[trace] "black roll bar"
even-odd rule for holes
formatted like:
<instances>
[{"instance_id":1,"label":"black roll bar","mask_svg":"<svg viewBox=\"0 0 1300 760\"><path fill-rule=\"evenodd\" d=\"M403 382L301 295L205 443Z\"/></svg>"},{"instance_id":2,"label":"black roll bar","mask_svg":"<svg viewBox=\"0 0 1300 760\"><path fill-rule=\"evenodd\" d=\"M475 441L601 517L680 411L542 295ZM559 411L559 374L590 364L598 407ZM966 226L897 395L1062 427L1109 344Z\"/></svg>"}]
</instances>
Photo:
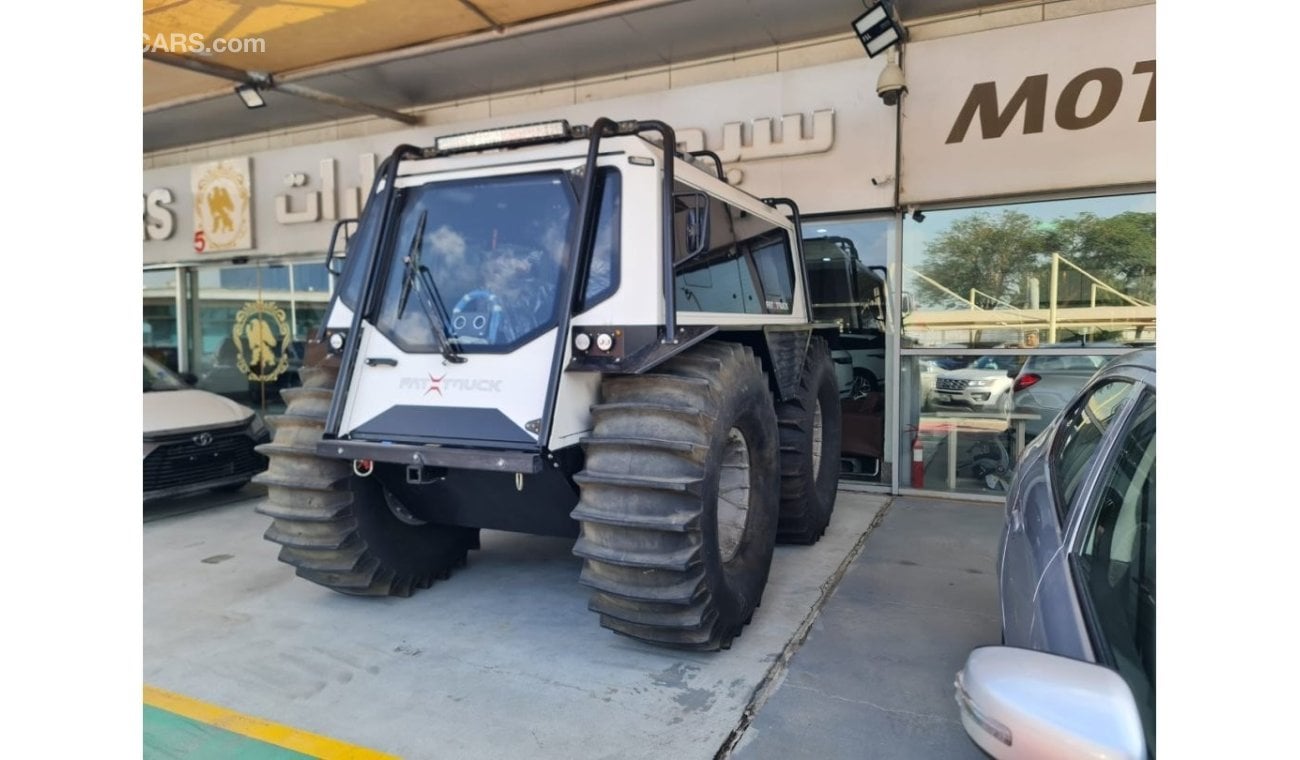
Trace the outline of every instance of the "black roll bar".
<instances>
[{"instance_id":1,"label":"black roll bar","mask_svg":"<svg viewBox=\"0 0 1300 760\"><path fill-rule=\"evenodd\" d=\"M323 438L333 438L337 436L350 382L350 377L359 349L359 335L362 322L368 313L377 307L376 280L385 271L378 260L394 230L389 220L397 196L395 185L398 167L402 159L408 155L420 155L420 149L405 143L396 147L385 161L385 166L372 187L371 200L378 191L380 181L387 192L382 213L378 219L379 228L372 244L362 281L363 286L352 316L347 338L341 358L338 379L323 433Z\"/></svg>"}]
</instances>

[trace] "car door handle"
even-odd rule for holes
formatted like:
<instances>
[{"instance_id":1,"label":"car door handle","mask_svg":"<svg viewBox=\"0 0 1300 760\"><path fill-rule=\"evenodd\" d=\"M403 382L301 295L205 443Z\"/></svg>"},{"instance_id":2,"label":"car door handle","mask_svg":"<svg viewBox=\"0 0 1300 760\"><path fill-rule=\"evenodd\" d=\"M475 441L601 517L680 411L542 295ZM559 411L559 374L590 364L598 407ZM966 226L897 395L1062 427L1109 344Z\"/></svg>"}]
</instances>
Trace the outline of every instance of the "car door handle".
<instances>
[{"instance_id":1,"label":"car door handle","mask_svg":"<svg viewBox=\"0 0 1300 760\"><path fill-rule=\"evenodd\" d=\"M366 361L367 366L378 366L380 365L396 367L398 363L396 359L385 357L368 357Z\"/></svg>"}]
</instances>

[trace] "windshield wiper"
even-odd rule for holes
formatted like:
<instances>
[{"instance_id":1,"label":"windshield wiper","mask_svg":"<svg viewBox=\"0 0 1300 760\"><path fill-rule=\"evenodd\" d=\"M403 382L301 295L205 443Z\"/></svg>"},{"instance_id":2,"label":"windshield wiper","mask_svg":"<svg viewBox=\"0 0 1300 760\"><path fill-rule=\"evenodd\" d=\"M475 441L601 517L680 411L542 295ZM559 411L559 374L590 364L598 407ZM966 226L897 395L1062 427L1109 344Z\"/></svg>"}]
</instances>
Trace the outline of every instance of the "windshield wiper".
<instances>
[{"instance_id":1,"label":"windshield wiper","mask_svg":"<svg viewBox=\"0 0 1300 760\"><path fill-rule=\"evenodd\" d=\"M455 350L452 340L447 334L445 328L447 317L446 309L428 268L420 263L427 212L422 210L411 246L405 261L405 266L397 313L397 320L402 317L418 273L422 294L429 298L432 304L422 302L428 320L433 329L439 348L445 360L454 363L464 363L467 359Z\"/></svg>"},{"instance_id":2,"label":"windshield wiper","mask_svg":"<svg viewBox=\"0 0 1300 760\"><path fill-rule=\"evenodd\" d=\"M424 229L427 218L427 210L421 212L411 244L404 262L405 266L398 305L397 318L400 320L404 313L420 262Z\"/></svg>"},{"instance_id":3,"label":"windshield wiper","mask_svg":"<svg viewBox=\"0 0 1300 760\"><path fill-rule=\"evenodd\" d=\"M427 294L433 304L426 304L426 312L433 323L445 359L454 363L463 363L467 361L466 357L459 354L454 348L455 339L447 335L444 326L448 318L445 304L427 266L422 265L418 268L422 286L421 290L422 294Z\"/></svg>"}]
</instances>

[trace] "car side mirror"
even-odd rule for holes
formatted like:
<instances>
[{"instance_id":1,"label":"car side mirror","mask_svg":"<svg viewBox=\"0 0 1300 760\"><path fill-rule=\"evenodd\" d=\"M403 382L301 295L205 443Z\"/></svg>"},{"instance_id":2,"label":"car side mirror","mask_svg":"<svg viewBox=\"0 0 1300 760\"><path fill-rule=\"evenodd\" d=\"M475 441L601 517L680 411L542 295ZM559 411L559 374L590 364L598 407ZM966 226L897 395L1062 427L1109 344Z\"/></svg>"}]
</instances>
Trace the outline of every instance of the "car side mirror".
<instances>
[{"instance_id":1,"label":"car side mirror","mask_svg":"<svg viewBox=\"0 0 1300 760\"><path fill-rule=\"evenodd\" d=\"M900 316L905 317L913 311L914 305L913 295L909 292L904 291L901 295L900 312Z\"/></svg>"},{"instance_id":2,"label":"car side mirror","mask_svg":"<svg viewBox=\"0 0 1300 760\"><path fill-rule=\"evenodd\" d=\"M180 378L188 385L192 386L197 384L199 379L193 372L186 372L184 373L180 373Z\"/></svg>"},{"instance_id":3,"label":"car side mirror","mask_svg":"<svg viewBox=\"0 0 1300 760\"><path fill-rule=\"evenodd\" d=\"M1103 757L1130 760L1142 760L1147 756L1141 716L1131 690L1119 674L1103 666L1032 650L1000 646L977 648L971 652L954 685L964 729L976 744L995 759L1010 760L1049 757L1065 760Z\"/></svg>"},{"instance_id":4,"label":"car side mirror","mask_svg":"<svg viewBox=\"0 0 1300 760\"><path fill-rule=\"evenodd\" d=\"M343 264L346 259L346 251L347 245L358 224L358 219L343 219L336 222L332 232L326 260L326 268L329 273L337 277L342 273ZM340 242L340 232L342 232L342 248L337 248Z\"/></svg>"},{"instance_id":5,"label":"car side mirror","mask_svg":"<svg viewBox=\"0 0 1300 760\"><path fill-rule=\"evenodd\" d=\"M679 260L696 256L708 249L710 238L710 204L708 196L701 192L674 193L674 212L684 214L685 238L684 242L686 250L677 256Z\"/></svg>"}]
</instances>

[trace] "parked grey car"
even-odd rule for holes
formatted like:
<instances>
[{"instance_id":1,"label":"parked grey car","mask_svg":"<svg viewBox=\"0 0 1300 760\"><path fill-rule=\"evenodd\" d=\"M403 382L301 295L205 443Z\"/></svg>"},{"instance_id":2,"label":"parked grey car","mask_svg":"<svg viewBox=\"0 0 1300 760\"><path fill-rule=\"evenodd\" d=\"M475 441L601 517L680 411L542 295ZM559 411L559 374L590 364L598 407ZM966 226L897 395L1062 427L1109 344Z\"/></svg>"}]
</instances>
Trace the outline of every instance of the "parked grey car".
<instances>
[{"instance_id":1,"label":"parked grey car","mask_svg":"<svg viewBox=\"0 0 1300 760\"><path fill-rule=\"evenodd\" d=\"M1016 414L1034 415L1025 420L1025 431L1030 438L1039 435L1055 417L1109 358L1102 355L1074 355L1038 354L1028 358L1015 377L1012 388L1012 401ZM1048 346L1043 348L1121 348L1120 344L1110 343L1089 344L1071 343Z\"/></svg>"},{"instance_id":2,"label":"parked grey car","mask_svg":"<svg viewBox=\"0 0 1300 760\"><path fill-rule=\"evenodd\" d=\"M997 758L1141 758L1155 755L1156 433L1156 380L1154 348L1119 356L1103 367L1022 454L1008 495L998 572L1004 646L973 650L955 684L965 730L982 749Z\"/></svg>"}]
</instances>

